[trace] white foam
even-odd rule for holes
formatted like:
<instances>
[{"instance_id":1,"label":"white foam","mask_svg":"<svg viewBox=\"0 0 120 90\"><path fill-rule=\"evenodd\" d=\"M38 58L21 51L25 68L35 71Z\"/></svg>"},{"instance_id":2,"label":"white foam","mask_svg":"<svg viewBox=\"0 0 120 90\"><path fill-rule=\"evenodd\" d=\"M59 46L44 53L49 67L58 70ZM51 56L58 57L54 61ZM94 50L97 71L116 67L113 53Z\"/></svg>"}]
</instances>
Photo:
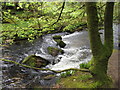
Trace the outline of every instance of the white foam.
<instances>
[{"instance_id":1,"label":"white foam","mask_svg":"<svg viewBox=\"0 0 120 90\"><path fill-rule=\"evenodd\" d=\"M79 68L79 66L81 63L88 62L91 58L90 50L86 49L82 49L84 50L76 50L72 52L68 51L67 53L66 51L64 55L57 56L60 57L61 57L61 58L60 62L54 65L52 65L49 67L53 70L62 70L72 68ZM85 57L85 53L89 55L87 57L86 55ZM84 58L81 57L83 57L84 55ZM74 53L75 52L77 53Z\"/></svg>"}]
</instances>

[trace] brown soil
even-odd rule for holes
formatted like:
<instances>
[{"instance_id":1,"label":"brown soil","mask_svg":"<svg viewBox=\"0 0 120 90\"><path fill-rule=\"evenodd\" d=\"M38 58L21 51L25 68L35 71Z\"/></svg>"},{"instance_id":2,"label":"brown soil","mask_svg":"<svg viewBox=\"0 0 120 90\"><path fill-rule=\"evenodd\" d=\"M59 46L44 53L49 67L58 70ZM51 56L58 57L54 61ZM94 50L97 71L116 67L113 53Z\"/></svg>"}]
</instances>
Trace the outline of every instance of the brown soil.
<instances>
[{"instance_id":1,"label":"brown soil","mask_svg":"<svg viewBox=\"0 0 120 90\"><path fill-rule=\"evenodd\" d=\"M118 56L120 56L120 50L115 50L110 58L108 65L108 73L111 77L113 81L115 89L116 88L120 88L120 75L119 77L120 74L120 70L119 72L120 68L120 64L119 66L120 62L120 60L118 60Z\"/></svg>"}]
</instances>

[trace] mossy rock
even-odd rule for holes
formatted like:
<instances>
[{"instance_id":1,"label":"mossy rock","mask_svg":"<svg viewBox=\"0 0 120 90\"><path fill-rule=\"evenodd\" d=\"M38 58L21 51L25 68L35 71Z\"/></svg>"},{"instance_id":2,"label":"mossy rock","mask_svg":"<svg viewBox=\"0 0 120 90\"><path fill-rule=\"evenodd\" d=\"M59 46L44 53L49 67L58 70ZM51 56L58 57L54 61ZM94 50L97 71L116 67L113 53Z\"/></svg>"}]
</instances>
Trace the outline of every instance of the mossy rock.
<instances>
[{"instance_id":1,"label":"mossy rock","mask_svg":"<svg viewBox=\"0 0 120 90\"><path fill-rule=\"evenodd\" d=\"M54 40L57 42L57 46L58 45L62 48L64 48L66 45L63 41L58 39L59 40Z\"/></svg>"},{"instance_id":2,"label":"mossy rock","mask_svg":"<svg viewBox=\"0 0 120 90\"><path fill-rule=\"evenodd\" d=\"M60 35L56 35L54 37L53 35L54 42L55 40L57 42L57 46L58 45L62 48L63 48L67 45L62 41L62 37Z\"/></svg>"},{"instance_id":3,"label":"mossy rock","mask_svg":"<svg viewBox=\"0 0 120 90\"><path fill-rule=\"evenodd\" d=\"M60 35L57 35L53 36L54 41L55 39L59 39L62 40L62 37Z\"/></svg>"},{"instance_id":4,"label":"mossy rock","mask_svg":"<svg viewBox=\"0 0 120 90\"><path fill-rule=\"evenodd\" d=\"M58 48L52 47L48 47L47 49L49 54L51 54L53 56L57 56L59 53L63 54L64 52L64 51Z\"/></svg>"},{"instance_id":5,"label":"mossy rock","mask_svg":"<svg viewBox=\"0 0 120 90\"><path fill-rule=\"evenodd\" d=\"M48 63L50 62L45 59L39 56L31 55L27 57L21 62L24 64L28 65L32 67L43 67L47 65L48 64L50 64Z\"/></svg>"}]
</instances>

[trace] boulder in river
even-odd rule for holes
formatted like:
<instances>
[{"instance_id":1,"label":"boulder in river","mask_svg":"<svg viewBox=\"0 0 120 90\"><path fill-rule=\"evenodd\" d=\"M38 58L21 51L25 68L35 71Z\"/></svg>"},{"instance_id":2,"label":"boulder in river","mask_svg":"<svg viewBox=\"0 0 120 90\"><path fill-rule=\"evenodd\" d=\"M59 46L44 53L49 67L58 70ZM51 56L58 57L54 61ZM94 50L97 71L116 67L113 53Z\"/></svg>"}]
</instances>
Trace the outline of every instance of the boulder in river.
<instances>
[{"instance_id":1,"label":"boulder in river","mask_svg":"<svg viewBox=\"0 0 120 90\"><path fill-rule=\"evenodd\" d=\"M57 42L57 46L58 45L62 48L63 48L67 45L62 41L62 37L60 35L56 35L54 37L53 35L54 42L55 40Z\"/></svg>"},{"instance_id":2,"label":"boulder in river","mask_svg":"<svg viewBox=\"0 0 120 90\"><path fill-rule=\"evenodd\" d=\"M56 56L60 53L63 54L65 52L63 50L58 48L52 47L48 47L47 49L49 54L53 55L51 56Z\"/></svg>"},{"instance_id":3,"label":"boulder in river","mask_svg":"<svg viewBox=\"0 0 120 90\"><path fill-rule=\"evenodd\" d=\"M24 64L28 65L32 67L43 67L49 64L49 63L50 62L45 59L39 56L33 55L31 55L27 57L21 62Z\"/></svg>"}]
</instances>

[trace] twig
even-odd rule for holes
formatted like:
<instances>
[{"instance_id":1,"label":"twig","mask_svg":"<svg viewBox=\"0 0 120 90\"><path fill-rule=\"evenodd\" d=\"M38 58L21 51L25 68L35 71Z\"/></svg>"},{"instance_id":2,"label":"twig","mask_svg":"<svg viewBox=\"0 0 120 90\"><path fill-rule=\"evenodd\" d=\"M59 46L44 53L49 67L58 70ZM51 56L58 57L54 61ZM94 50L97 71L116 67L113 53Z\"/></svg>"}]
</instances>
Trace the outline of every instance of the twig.
<instances>
[{"instance_id":1,"label":"twig","mask_svg":"<svg viewBox=\"0 0 120 90\"><path fill-rule=\"evenodd\" d=\"M48 28L52 26L58 22L59 21L63 11L65 4L65 0L64 0L61 11L57 20L57 21L52 24L48 27L43 27L42 29Z\"/></svg>"},{"instance_id":2,"label":"twig","mask_svg":"<svg viewBox=\"0 0 120 90\"><path fill-rule=\"evenodd\" d=\"M59 21L62 14L62 12L64 8L65 4L65 0L64 0L61 11L58 18L56 22L55 22L50 26L52 26L58 22Z\"/></svg>"},{"instance_id":3,"label":"twig","mask_svg":"<svg viewBox=\"0 0 120 90\"><path fill-rule=\"evenodd\" d=\"M59 71L57 71L49 69L45 69L41 68L33 67L26 65L18 63L18 62L6 59L4 59L0 58L0 60L13 63L17 65L18 65L28 68L39 70L47 71L51 71L55 73L59 73L71 70L79 71L86 72L91 72L87 69L78 69L72 68Z\"/></svg>"}]
</instances>

